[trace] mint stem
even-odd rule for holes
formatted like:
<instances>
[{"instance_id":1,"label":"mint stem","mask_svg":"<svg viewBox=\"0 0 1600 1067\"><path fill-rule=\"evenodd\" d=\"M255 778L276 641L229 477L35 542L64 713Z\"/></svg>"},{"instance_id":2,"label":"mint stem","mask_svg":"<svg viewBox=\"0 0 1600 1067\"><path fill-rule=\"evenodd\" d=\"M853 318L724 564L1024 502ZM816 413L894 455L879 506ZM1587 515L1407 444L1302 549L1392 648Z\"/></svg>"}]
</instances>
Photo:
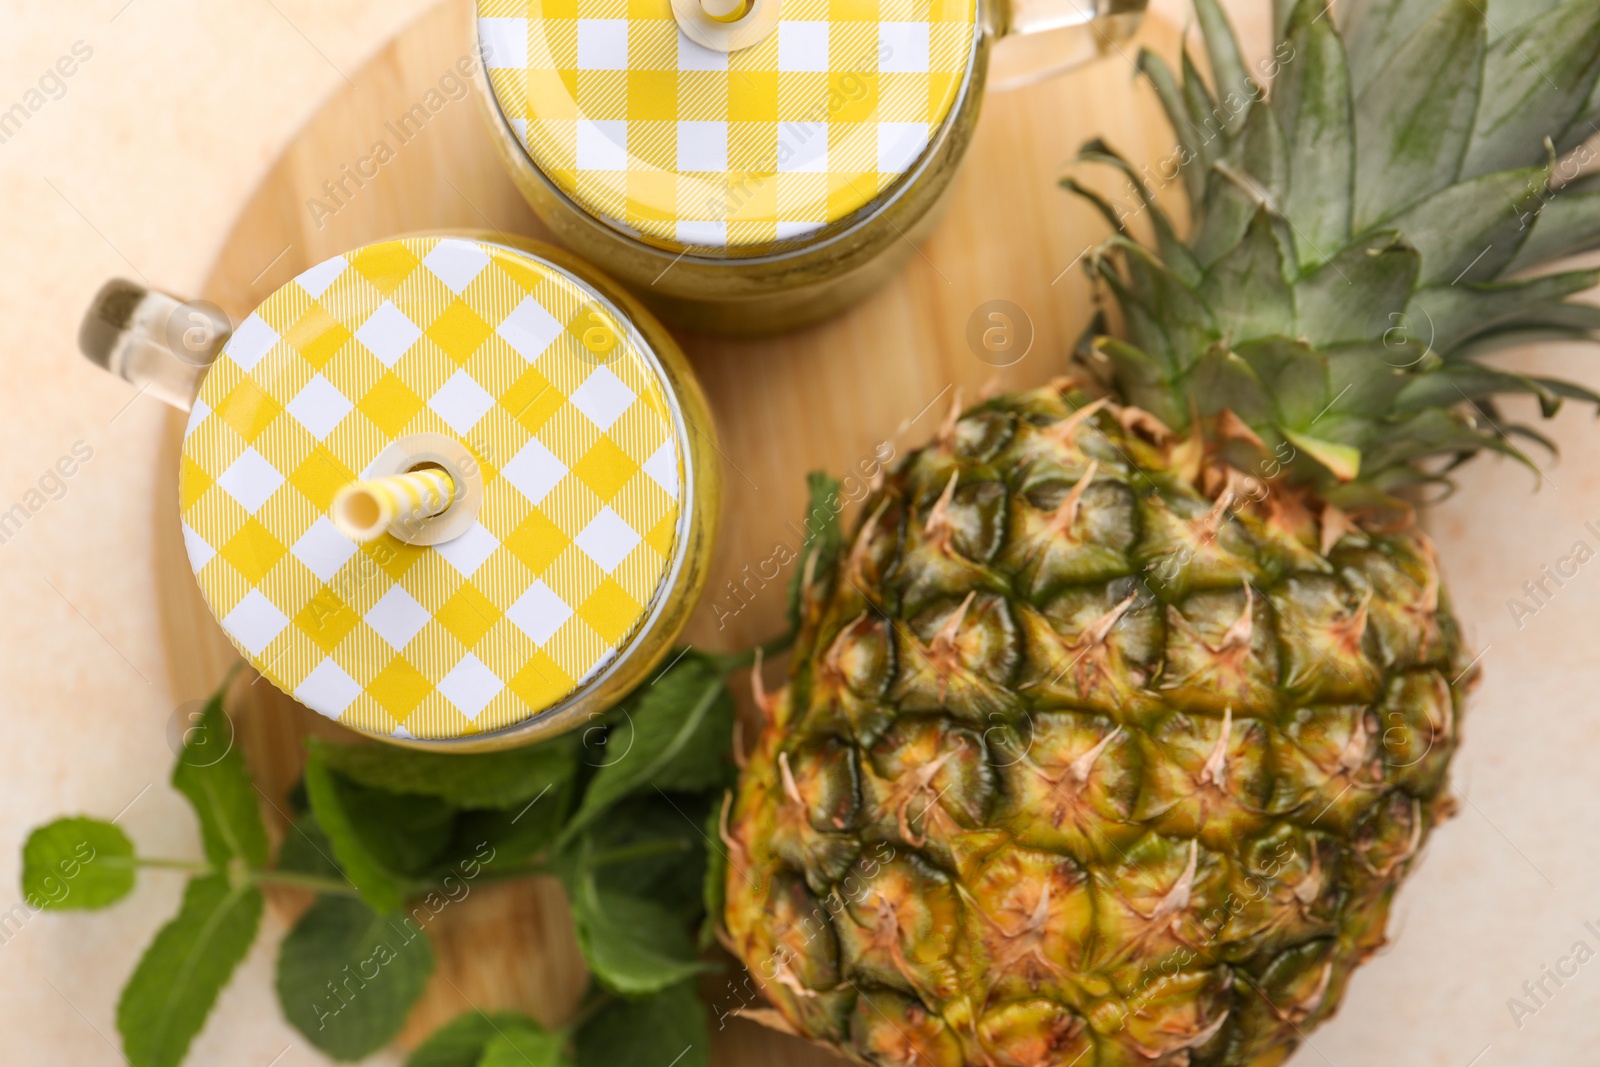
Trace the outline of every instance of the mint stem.
<instances>
[{"instance_id":1,"label":"mint stem","mask_svg":"<svg viewBox=\"0 0 1600 1067\"><path fill-rule=\"evenodd\" d=\"M589 859L591 866L598 867L650 856L681 853L689 851L691 845L687 838L678 838L642 842L632 845L591 853Z\"/></svg>"},{"instance_id":2,"label":"mint stem","mask_svg":"<svg viewBox=\"0 0 1600 1067\"><path fill-rule=\"evenodd\" d=\"M160 858L140 857L136 856L119 864L114 863L111 865L125 865L138 867L177 870L197 874L215 874L217 869L207 863L196 861Z\"/></svg>"},{"instance_id":3,"label":"mint stem","mask_svg":"<svg viewBox=\"0 0 1600 1067\"><path fill-rule=\"evenodd\" d=\"M346 880L295 871L247 869L246 873L249 880L262 885L278 885L337 895L359 896L358 890ZM179 871L202 876L220 873L217 868L207 862L153 857L134 857L128 862L109 857L103 861L108 864Z\"/></svg>"}]
</instances>

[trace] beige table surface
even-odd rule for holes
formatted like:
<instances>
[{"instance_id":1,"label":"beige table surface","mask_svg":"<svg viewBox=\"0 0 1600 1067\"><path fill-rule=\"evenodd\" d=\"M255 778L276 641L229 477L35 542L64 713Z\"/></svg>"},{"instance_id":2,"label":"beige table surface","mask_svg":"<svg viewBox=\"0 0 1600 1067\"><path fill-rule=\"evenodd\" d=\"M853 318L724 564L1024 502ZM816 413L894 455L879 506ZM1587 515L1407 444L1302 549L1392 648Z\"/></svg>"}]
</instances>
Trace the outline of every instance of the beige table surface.
<instances>
[{"instance_id":1,"label":"beige table surface","mask_svg":"<svg viewBox=\"0 0 1600 1067\"><path fill-rule=\"evenodd\" d=\"M44 4L2 0L0 17L0 112L12 107L75 45L93 54L0 148L0 457L0 512L18 500L79 441L94 455L0 552L0 712L7 742L0 750L0 915L17 900L17 846L28 828L66 811L115 815L145 850L172 855L195 851L193 820L165 782L171 758L165 731L173 707L202 694L172 691L165 675L152 570L151 496L165 412L79 359L73 342L78 314L108 275L140 276L179 293L199 286L237 207L319 100L429 0L212 0L73 0ZM1572 408L1553 427L1564 453L1536 494L1525 471L1500 461L1478 463L1432 520L1460 611L1484 656L1485 682L1477 694L1456 776L1463 814L1437 838L1399 903L1391 932L1400 942L1358 977L1343 1011L1293 1062L1348 1067L1480 1067L1600 1064L1600 958L1586 964L1518 1028L1506 1003L1581 940L1600 952L1600 862L1600 659L1594 651L1600 606L1600 561L1588 563L1539 614L1516 625L1506 601L1580 540L1600 546L1600 428L1589 414ZM175 907L179 879L151 875L121 907L92 915L40 916L0 928L0 1064L119 1064L113 1018L116 995L146 940ZM288 1067L325 1062L281 1020L269 989L280 924L270 916L264 935L223 996L189 1063ZM1600 382L1600 354L1556 348L1518 355L1517 364Z\"/></svg>"}]
</instances>

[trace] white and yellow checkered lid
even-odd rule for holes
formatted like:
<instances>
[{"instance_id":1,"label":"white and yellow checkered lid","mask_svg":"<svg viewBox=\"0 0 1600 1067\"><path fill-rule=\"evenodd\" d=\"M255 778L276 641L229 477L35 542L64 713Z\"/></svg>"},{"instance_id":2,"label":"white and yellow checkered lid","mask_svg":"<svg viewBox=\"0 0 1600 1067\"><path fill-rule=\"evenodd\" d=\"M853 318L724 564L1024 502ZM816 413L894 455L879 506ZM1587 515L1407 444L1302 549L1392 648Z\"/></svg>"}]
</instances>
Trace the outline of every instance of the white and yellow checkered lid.
<instances>
[{"instance_id":1,"label":"white and yellow checkered lid","mask_svg":"<svg viewBox=\"0 0 1600 1067\"><path fill-rule=\"evenodd\" d=\"M728 53L705 48L682 33L669 0L477 0L479 43L496 102L535 166L579 208L628 234L662 248L733 256L763 254L778 244L813 239L854 222L918 164L964 90L975 53L976 0L782 0L775 30L755 45Z\"/></svg>"},{"instance_id":2,"label":"white and yellow checkered lid","mask_svg":"<svg viewBox=\"0 0 1600 1067\"><path fill-rule=\"evenodd\" d=\"M561 702L603 671L645 621L676 563L684 463L681 417L670 387L643 339L606 300L559 267L520 251L472 239L425 237L379 243L321 263L278 290L239 326L204 380L183 440L180 495L188 554L202 592L230 639L269 680L318 712L368 734L429 740L453 739L512 727ZM465 533L437 545L410 544L388 534L360 546L345 537L328 517L335 492L367 473L382 452L419 435L442 435L471 458L456 475L481 481L481 503Z\"/></svg>"}]
</instances>

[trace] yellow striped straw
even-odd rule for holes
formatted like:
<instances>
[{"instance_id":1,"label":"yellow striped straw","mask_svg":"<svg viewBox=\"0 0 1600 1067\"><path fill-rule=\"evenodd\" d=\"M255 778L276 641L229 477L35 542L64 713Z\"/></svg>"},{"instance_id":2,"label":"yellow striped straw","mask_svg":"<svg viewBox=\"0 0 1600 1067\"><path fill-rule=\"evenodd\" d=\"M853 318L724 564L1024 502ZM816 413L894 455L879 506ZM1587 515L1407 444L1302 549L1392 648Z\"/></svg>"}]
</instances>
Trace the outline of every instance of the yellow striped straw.
<instances>
[{"instance_id":1,"label":"yellow striped straw","mask_svg":"<svg viewBox=\"0 0 1600 1067\"><path fill-rule=\"evenodd\" d=\"M340 489L333 500L331 518L340 531L358 543L374 540L398 525L416 530L427 519L443 512L453 502L457 486L445 469L425 468L391 476L355 482Z\"/></svg>"}]
</instances>

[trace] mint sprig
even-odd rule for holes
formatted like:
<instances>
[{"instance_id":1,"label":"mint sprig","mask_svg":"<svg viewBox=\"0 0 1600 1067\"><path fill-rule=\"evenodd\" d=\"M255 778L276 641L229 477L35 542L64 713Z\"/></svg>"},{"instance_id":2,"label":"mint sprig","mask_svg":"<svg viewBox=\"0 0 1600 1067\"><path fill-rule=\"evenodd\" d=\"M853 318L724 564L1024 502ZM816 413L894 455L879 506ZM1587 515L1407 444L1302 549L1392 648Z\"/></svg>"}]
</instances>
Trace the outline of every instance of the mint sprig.
<instances>
[{"instance_id":1,"label":"mint sprig","mask_svg":"<svg viewBox=\"0 0 1600 1067\"><path fill-rule=\"evenodd\" d=\"M131 1067L177 1067L257 934L268 885L310 891L317 896L285 937L278 954L276 990L284 1016L313 1045L336 1060L358 1060L395 1040L434 967L430 923L446 907L462 906L477 883L542 875L559 877L566 885L581 948L596 982L589 1010L560 1030L547 1030L515 1012L458 1021L415 1052L412 1062L424 1065L571 1067L596 1032L579 1024L690 987L689 978L706 968L694 935L706 920L700 890L706 867L705 821L731 781L732 702L727 678L749 660L685 651L586 732L587 747L572 735L508 753L446 756L374 745L309 742L305 774L289 806L302 809L272 859L259 793L236 749L220 692L188 735L171 779L197 813L202 858L147 857L112 823L74 815L38 828L23 847L23 891L35 907L106 908L132 891L139 870L174 870L190 876L178 914L156 935L124 989L116 1018ZM704 1023L697 1008L686 1023L704 1040Z\"/></svg>"},{"instance_id":2,"label":"mint sprig","mask_svg":"<svg viewBox=\"0 0 1600 1067\"><path fill-rule=\"evenodd\" d=\"M173 1067L182 1061L220 993L256 938L264 902L255 872L267 863L268 843L256 795L241 754L231 744L233 733L219 694L209 702L196 729L189 732L170 780L196 810L207 865L196 865L177 915L159 931L122 991L117 1008L117 1024L128 1060L137 1067Z\"/></svg>"},{"instance_id":3,"label":"mint sprig","mask_svg":"<svg viewBox=\"0 0 1600 1067\"><path fill-rule=\"evenodd\" d=\"M179 912L158 932L121 993L116 1019L129 1067L177 1067L257 934L269 885L317 894L281 944L275 986L284 1016L310 1043L336 1060L359 1060L396 1039L435 965L428 927L446 907L463 906L476 883L543 875L562 879L593 984L578 1015L553 1030L518 1012L469 1013L442 1028L409 1056L406 1067L619 1067L668 1059L678 1067L709 1067L709 1029L694 987L722 910L723 860L717 821L734 772L730 757L735 714L728 679L760 654L788 648L792 634L742 656L682 650L628 697L581 732L508 752L460 756L365 744L309 743L305 776L287 798L296 815L272 862L260 791L249 776L219 692L187 735L171 780L196 811L203 859L142 856L120 828L83 815L59 819L32 832L23 848L22 888L29 906L61 910L106 908L131 892L139 870L172 870L189 875ZM840 553L839 482L813 474L804 536L791 589L790 614L798 622L807 611L806 580L826 577Z\"/></svg>"}]
</instances>

